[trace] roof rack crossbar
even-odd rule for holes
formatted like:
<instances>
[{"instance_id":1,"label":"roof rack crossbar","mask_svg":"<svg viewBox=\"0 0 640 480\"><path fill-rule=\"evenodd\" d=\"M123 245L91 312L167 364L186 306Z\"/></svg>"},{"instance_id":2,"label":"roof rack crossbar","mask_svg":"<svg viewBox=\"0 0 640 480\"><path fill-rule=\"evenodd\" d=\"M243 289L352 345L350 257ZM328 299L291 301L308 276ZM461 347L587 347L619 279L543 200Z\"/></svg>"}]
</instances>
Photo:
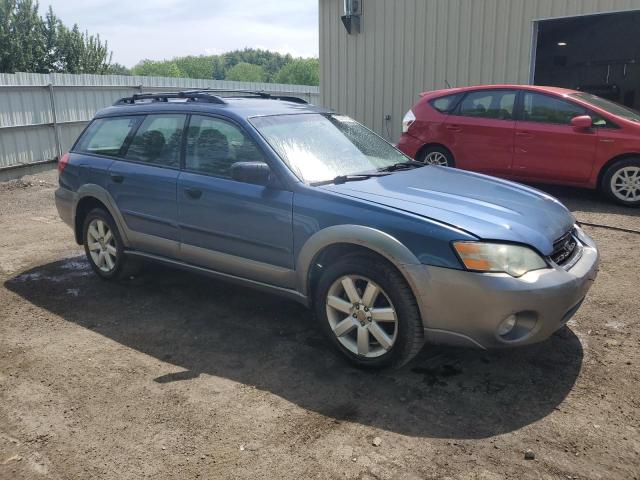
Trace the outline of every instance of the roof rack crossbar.
<instances>
[{"instance_id":1,"label":"roof rack crossbar","mask_svg":"<svg viewBox=\"0 0 640 480\"><path fill-rule=\"evenodd\" d=\"M204 93L208 92L217 93L237 93L256 96L265 99L272 99L286 101L303 104L308 104L307 101L299 97L287 95L280 95L276 93L269 92L262 90L238 89L201 89L197 90L191 90L184 93Z\"/></svg>"},{"instance_id":2,"label":"roof rack crossbar","mask_svg":"<svg viewBox=\"0 0 640 480\"><path fill-rule=\"evenodd\" d=\"M153 102L167 102L171 99L184 99L193 101L202 100L210 103L223 104L227 104L224 100L218 96L212 95L203 91L181 91L177 92L145 93L135 94L130 97L125 97L118 100L114 105L133 105L139 100L150 100Z\"/></svg>"}]
</instances>

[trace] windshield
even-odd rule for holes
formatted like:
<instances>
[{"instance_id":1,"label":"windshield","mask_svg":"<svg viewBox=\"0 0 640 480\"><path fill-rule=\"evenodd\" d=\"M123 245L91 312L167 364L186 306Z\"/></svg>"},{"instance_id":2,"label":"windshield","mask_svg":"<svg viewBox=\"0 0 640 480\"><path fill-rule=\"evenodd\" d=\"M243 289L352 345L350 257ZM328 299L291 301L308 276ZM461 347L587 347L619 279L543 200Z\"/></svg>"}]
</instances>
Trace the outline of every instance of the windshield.
<instances>
[{"instance_id":1,"label":"windshield","mask_svg":"<svg viewBox=\"0 0 640 480\"><path fill-rule=\"evenodd\" d=\"M633 121L640 122L640 113L636 111L621 105L597 96L587 93L577 93L569 96L584 101L609 113Z\"/></svg>"},{"instance_id":2,"label":"windshield","mask_svg":"<svg viewBox=\"0 0 640 480\"><path fill-rule=\"evenodd\" d=\"M328 181L337 177L378 172L399 163L412 162L409 158L374 133L351 118L342 115L320 114L292 114L251 118L251 122L294 173L302 180L309 183Z\"/></svg>"}]
</instances>

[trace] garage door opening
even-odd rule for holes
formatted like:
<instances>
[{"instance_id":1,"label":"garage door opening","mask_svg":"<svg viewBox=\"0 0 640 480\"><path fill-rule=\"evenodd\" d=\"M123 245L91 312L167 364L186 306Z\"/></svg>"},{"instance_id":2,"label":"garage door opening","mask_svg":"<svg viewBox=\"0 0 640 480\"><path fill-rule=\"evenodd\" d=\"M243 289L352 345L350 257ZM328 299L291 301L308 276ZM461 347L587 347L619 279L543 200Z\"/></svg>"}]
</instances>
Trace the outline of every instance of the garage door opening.
<instances>
[{"instance_id":1,"label":"garage door opening","mask_svg":"<svg viewBox=\"0 0 640 480\"><path fill-rule=\"evenodd\" d=\"M640 109L640 11L595 15L538 21L535 30L538 37L534 39L533 84L555 86L586 91L614 101L635 109Z\"/></svg>"}]
</instances>

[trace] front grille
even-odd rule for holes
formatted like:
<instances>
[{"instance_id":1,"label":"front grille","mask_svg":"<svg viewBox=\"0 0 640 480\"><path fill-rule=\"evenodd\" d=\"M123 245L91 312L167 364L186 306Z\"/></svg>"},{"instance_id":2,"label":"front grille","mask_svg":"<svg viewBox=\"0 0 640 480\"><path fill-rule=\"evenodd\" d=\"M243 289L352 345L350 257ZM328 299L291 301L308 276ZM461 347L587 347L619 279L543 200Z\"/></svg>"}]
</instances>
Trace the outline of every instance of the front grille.
<instances>
[{"instance_id":1,"label":"front grille","mask_svg":"<svg viewBox=\"0 0 640 480\"><path fill-rule=\"evenodd\" d=\"M554 242L554 249L550 257L553 262L559 266L563 266L569 263L578 255L580 250L578 241L576 239L574 229L572 229Z\"/></svg>"}]
</instances>

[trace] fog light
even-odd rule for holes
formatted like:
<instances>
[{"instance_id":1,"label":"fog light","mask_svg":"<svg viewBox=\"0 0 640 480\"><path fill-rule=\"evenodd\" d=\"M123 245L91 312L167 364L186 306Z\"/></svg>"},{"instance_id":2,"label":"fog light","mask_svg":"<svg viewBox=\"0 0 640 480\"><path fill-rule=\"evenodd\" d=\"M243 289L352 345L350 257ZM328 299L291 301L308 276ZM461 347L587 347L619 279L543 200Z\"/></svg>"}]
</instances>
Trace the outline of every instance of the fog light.
<instances>
[{"instance_id":1,"label":"fog light","mask_svg":"<svg viewBox=\"0 0 640 480\"><path fill-rule=\"evenodd\" d=\"M513 330L517 323L517 318L515 314L512 314L503 321L498 328L497 333L500 337L505 337Z\"/></svg>"}]
</instances>

